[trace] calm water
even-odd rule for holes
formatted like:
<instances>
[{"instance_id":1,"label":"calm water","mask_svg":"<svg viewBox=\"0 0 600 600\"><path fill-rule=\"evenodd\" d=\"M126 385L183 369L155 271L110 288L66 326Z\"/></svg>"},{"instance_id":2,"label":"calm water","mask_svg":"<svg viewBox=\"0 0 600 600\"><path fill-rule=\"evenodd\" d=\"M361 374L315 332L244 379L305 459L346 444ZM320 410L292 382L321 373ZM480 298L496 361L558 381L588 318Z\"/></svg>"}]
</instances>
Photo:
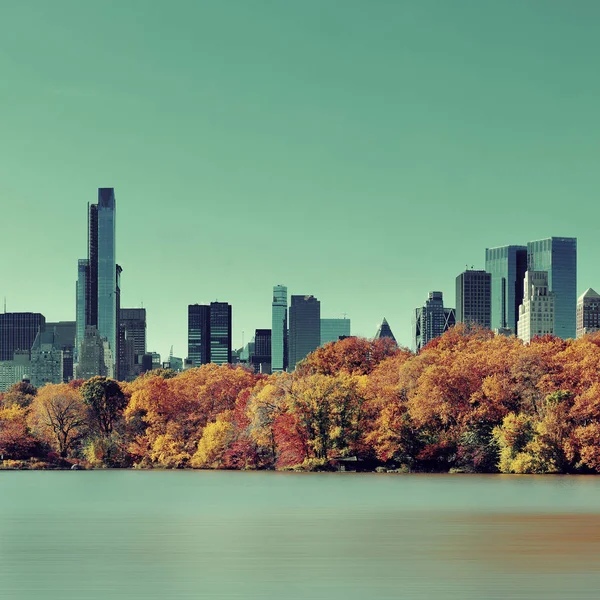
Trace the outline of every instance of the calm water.
<instances>
[{"instance_id":1,"label":"calm water","mask_svg":"<svg viewBox=\"0 0 600 600\"><path fill-rule=\"evenodd\" d=\"M561 599L598 598L600 594L600 478L394 475L94 471L90 472L0 472L0 598L65 600L112 599L347 599Z\"/></svg>"}]
</instances>

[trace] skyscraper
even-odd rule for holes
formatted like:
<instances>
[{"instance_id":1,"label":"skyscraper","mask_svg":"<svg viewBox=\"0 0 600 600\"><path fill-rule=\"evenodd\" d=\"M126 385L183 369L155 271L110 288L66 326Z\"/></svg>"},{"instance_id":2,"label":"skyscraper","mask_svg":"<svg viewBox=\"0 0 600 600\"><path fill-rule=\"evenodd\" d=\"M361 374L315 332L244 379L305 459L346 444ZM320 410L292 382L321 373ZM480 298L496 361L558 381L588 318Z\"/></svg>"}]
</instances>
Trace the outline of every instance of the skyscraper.
<instances>
[{"instance_id":1,"label":"skyscraper","mask_svg":"<svg viewBox=\"0 0 600 600\"><path fill-rule=\"evenodd\" d=\"M193 367L197 367L210 362L210 306L194 304L188 306L188 359L191 360Z\"/></svg>"},{"instance_id":2,"label":"skyscraper","mask_svg":"<svg viewBox=\"0 0 600 600\"><path fill-rule=\"evenodd\" d=\"M320 344L320 302L313 296L309 295L303 296L293 294L291 298L290 315L289 348L289 363L290 369L294 369L298 363L302 360L310 353L317 349Z\"/></svg>"},{"instance_id":3,"label":"skyscraper","mask_svg":"<svg viewBox=\"0 0 600 600\"><path fill-rule=\"evenodd\" d=\"M478 324L485 328L490 329L491 325L491 275L485 271L481 270L467 270L456 277L456 322L471 324Z\"/></svg>"},{"instance_id":4,"label":"skyscraper","mask_svg":"<svg viewBox=\"0 0 600 600\"><path fill-rule=\"evenodd\" d=\"M60 340L54 328L38 332L32 347L31 354L31 364L30 373L32 385L38 388L48 383L57 384L63 382L63 353Z\"/></svg>"},{"instance_id":5,"label":"skyscraper","mask_svg":"<svg viewBox=\"0 0 600 600\"><path fill-rule=\"evenodd\" d=\"M348 337L351 335L351 320L346 318L326 318L320 320L320 345L322 346L330 342L337 342L341 336Z\"/></svg>"},{"instance_id":6,"label":"skyscraper","mask_svg":"<svg viewBox=\"0 0 600 600\"><path fill-rule=\"evenodd\" d=\"M397 342L394 335L385 317L383 320L378 329L375 335L375 339L379 339L386 338L390 339L395 342Z\"/></svg>"},{"instance_id":7,"label":"skyscraper","mask_svg":"<svg viewBox=\"0 0 600 600\"><path fill-rule=\"evenodd\" d=\"M546 271L548 275L548 290L554 293L554 334L563 339L576 338L577 284L577 238L550 237L545 239L529 242L527 246L528 258L528 271Z\"/></svg>"},{"instance_id":8,"label":"skyscraper","mask_svg":"<svg viewBox=\"0 0 600 600\"><path fill-rule=\"evenodd\" d=\"M228 303L222 302L212 302L210 305L210 362L219 365L231 363L232 357L232 307Z\"/></svg>"},{"instance_id":9,"label":"skyscraper","mask_svg":"<svg viewBox=\"0 0 600 600\"><path fill-rule=\"evenodd\" d=\"M255 372L260 373L270 374L272 370L271 365L272 359L271 355L272 341L272 333L270 329L256 329L255 332L254 352L250 360L254 368Z\"/></svg>"},{"instance_id":10,"label":"skyscraper","mask_svg":"<svg viewBox=\"0 0 600 600\"><path fill-rule=\"evenodd\" d=\"M55 333L55 344L62 350L63 356L63 382L67 383L74 378L74 355L76 335L76 321L61 321L57 322L47 322L45 327L46 331Z\"/></svg>"},{"instance_id":11,"label":"skyscraper","mask_svg":"<svg viewBox=\"0 0 600 600\"><path fill-rule=\"evenodd\" d=\"M591 288L589 288L578 298L577 309L577 339L586 334L600 330L600 295Z\"/></svg>"},{"instance_id":12,"label":"skyscraper","mask_svg":"<svg viewBox=\"0 0 600 600\"><path fill-rule=\"evenodd\" d=\"M119 378L125 380L131 380L141 373L141 365L142 357L146 352L146 309L142 308L121 308L119 312Z\"/></svg>"},{"instance_id":13,"label":"skyscraper","mask_svg":"<svg viewBox=\"0 0 600 600\"><path fill-rule=\"evenodd\" d=\"M0 313L0 361L9 361L13 360L13 353L17 351L25 351L30 354L32 346L38 332L45 330L45 317L39 313L23 312L25 313Z\"/></svg>"},{"instance_id":14,"label":"skyscraper","mask_svg":"<svg viewBox=\"0 0 600 600\"><path fill-rule=\"evenodd\" d=\"M273 289L272 314L271 357L272 372L280 372L285 371L288 367L288 319L287 296L287 287L280 285L276 285Z\"/></svg>"},{"instance_id":15,"label":"skyscraper","mask_svg":"<svg viewBox=\"0 0 600 600\"><path fill-rule=\"evenodd\" d=\"M524 278L527 267L527 246L508 245L500 247L486 249L485 260L485 270L491 274L491 329L511 329L515 334L519 311L519 307L523 300Z\"/></svg>"},{"instance_id":16,"label":"skyscraper","mask_svg":"<svg viewBox=\"0 0 600 600\"><path fill-rule=\"evenodd\" d=\"M88 259L79 259L78 268L77 293L77 343L81 343L87 327L96 327L101 337L107 341L114 360L118 359L118 327L119 281L120 267L116 264L115 241L116 206L114 188L98 188L98 204L88 205Z\"/></svg>"},{"instance_id":17,"label":"skyscraper","mask_svg":"<svg viewBox=\"0 0 600 600\"><path fill-rule=\"evenodd\" d=\"M531 271L527 270L525 275L524 284L524 298L519 310L519 318L517 326L517 334L520 339L527 343L535 337L554 333L555 305L555 298L553 293L549 291L548 280L548 273L544 271Z\"/></svg>"},{"instance_id":18,"label":"skyscraper","mask_svg":"<svg viewBox=\"0 0 600 600\"><path fill-rule=\"evenodd\" d=\"M443 296L442 292L434 291L429 293L429 295L424 307L420 307L415 310L414 325L414 347L417 352L430 341L440 336L451 327L455 325L455 310L452 308L445 308L443 302Z\"/></svg>"}]
</instances>

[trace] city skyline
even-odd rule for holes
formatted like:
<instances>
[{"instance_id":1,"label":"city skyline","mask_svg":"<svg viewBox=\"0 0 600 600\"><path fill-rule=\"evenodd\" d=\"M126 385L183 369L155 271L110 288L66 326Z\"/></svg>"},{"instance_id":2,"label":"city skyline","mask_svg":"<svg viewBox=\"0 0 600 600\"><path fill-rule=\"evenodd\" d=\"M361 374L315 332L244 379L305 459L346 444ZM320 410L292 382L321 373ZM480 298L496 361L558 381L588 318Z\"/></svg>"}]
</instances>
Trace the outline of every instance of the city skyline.
<instances>
[{"instance_id":1,"label":"city skyline","mask_svg":"<svg viewBox=\"0 0 600 600\"><path fill-rule=\"evenodd\" d=\"M593 39L600 6L589 3L575 14L569 7L547 2L543 28L536 7L509 2L475 11L471 2L387 5L367 20L361 3L349 0L342 9L313 2L277 8L180 5L179 13L165 6L144 17L144 28L138 27L139 14L130 6L75 7L59 0L50 8L13 3L5 12L0 63L5 74L6 110L2 112L3 218L6 223L26 223L26 240L21 227L5 227L0 244L5 259L0 266L1 291L10 312L41 312L49 321L74 320L74 261L84 256L86 205L95 201L96 187L114 186L118 199L118 263L123 265L121 306L147 308L149 350L186 355L187 305L222 300L233 305L233 346L239 348L257 329L271 326L271 287L281 281L291 294L310 292L322 301L324 318L350 316L354 334L371 338L385 316L401 345L411 346L411 315L432 289L442 292L449 306L454 306L454 279L466 263L485 268L483 249L554 236L578 237L578 294L600 285L596 262L600 249L595 226L599 216L597 168L600 86L588 76L600 57ZM115 43L107 49L102 31L114 31ZM569 205L583 204L586 211L566 210ZM246 260L249 250L266 261ZM424 209L443 218L427 220Z\"/></svg>"}]
</instances>

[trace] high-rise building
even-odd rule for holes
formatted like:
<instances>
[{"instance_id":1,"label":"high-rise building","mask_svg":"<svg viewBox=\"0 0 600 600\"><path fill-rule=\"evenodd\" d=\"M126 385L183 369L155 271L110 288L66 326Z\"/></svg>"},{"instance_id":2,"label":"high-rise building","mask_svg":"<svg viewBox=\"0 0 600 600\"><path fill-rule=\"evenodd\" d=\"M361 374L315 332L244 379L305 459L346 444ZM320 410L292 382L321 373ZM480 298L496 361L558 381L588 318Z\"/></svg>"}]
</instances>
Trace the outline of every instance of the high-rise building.
<instances>
[{"instance_id":1,"label":"high-rise building","mask_svg":"<svg viewBox=\"0 0 600 600\"><path fill-rule=\"evenodd\" d=\"M210 362L219 365L231 363L232 357L232 308L230 304L223 302L212 302L210 305Z\"/></svg>"},{"instance_id":2,"label":"high-rise building","mask_svg":"<svg viewBox=\"0 0 600 600\"><path fill-rule=\"evenodd\" d=\"M87 327L96 327L101 337L106 340L114 360L118 359L119 308L120 286L119 280L121 269L116 263L115 241L116 205L114 188L98 188L98 204L88 205L88 259L79 259L78 268L77 293L77 342L81 343Z\"/></svg>"},{"instance_id":3,"label":"high-rise building","mask_svg":"<svg viewBox=\"0 0 600 600\"><path fill-rule=\"evenodd\" d=\"M589 288L578 298L577 309L577 339L586 334L600 330L600 295L591 288Z\"/></svg>"},{"instance_id":4,"label":"high-rise building","mask_svg":"<svg viewBox=\"0 0 600 600\"><path fill-rule=\"evenodd\" d=\"M31 368L30 351L15 351L12 360L6 361L0 361L0 392L5 392L11 386L24 380L29 380Z\"/></svg>"},{"instance_id":5,"label":"high-rise building","mask_svg":"<svg viewBox=\"0 0 600 600\"><path fill-rule=\"evenodd\" d=\"M445 308L443 302L443 296L442 292L436 291L430 292L424 306L416 309L414 319L414 347L417 352L430 341L440 336L451 327L455 325L455 309L451 308Z\"/></svg>"},{"instance_id":6,"label":"high-rise building","mask_svg":"<svg viewBox=\"0 0 600 600\"><path fill-rule=\"evenodd\" d=\"M22 312L24 313L0 313L0 361L9 361L13 360L13 354L18 351L23 351L30 352L37 333L45 329L45 317L39 313Z\"/></svg>"},{"instance_id":7,"label":"high-rise building","mask_svg":"<svg viewBox=\"0 0 600 600\"><path fill-rule=\"evenodd\" d=\"M48 383L57 384L62 383L64 378L63 371L63 353L60 339L54 328L38 332L33 344L31 352L31 366L30 373L32 385L38 388Z\"/></svg>"},{"instance_id":8,"label":"high-rise building","mask_svg":"<svg viewBox=\"0 0 600 600\"><path fill-rule=\"evenodd\" d=\"M528 258L528 271L546 271L548 275L548 288L554 295L554 334L563 339L576 338L577 286L577 238L550 237L545 239L529 242L527 246Z\"/></svg>"},{"instance_id":9,"label":"high-rise building","mask_svg":"<svg viewBox=\"0 0 600 600\"><path fill-rule=\"evenodd\" d=\"M119 378L123 380L134 380L141 372L141 358L146 352L146 309L142 308L121 308L119 312Z\"/></svg>"},{"instance_id":10,"label":"high-rise building","mask_svg":"<svg viewBox=\"0 0 600 600\"><path fill-rule=\"evenodd\" d=\"M210 306L194 304L188 306L188 358L192 361L192 365L195 367L210 363L211 358L210 353Z\"/></svg>"},{"instance_id":11,"label":"high-rise building","mask_svg":"<svg viewBox=\"0 0 600 600\"><path fill-rule=\"evenodd\" d=\"M555 298L554 293L549 291L548 278L548 273L544 271L531 271L527 270L525 275L524 284L524 299L519 311L519 318L517 326L517 334L520 339L527 343L535 337L554 333L555 307Z\"/></svg>"},{"instance_id":12,"label":"high-rise building","mask_svg":"<svg viewBox=\"0 0 600 600\"><path fill-rule=\"evenodd\" d=\"M320 320L320 345L322 346L330 342L337 342L342 337L351 337L351 320L346 318L326 318Z\"/></svg>"},{"instance_id":13,"label":"high-rise building","mask_svg":"<svg viewBox=\"0 0 600 600\"><path fill-rule=\"evenodd\" d=\"M76 338L76 321L60 321L58 322L47 322L45 326L45 331L55 333L55 342L62 351L63 355L63 382L66 383L72 380L74 376L74 357Z\"/></svg>"},{"instance_id":14,"label":"high-rise building","mask_svg":"<svg viewBox=\"0 0 600 600\"><path fill-rule=\"evenodd\" d=\"M500 247L486 249L485 260L485 269L491 276L491 328L496 329L510 329L515 333L519 312L519 307L523 301L524 281L525 272L527 268L527 246L509 245Z\"/></svg>"},{"instance_id":15,"label":"high-rise building","mask_svg":"<svg viewBox=\"0 0 600 600\"><path fill-rule=\"evenodd\" d=\"M491 275L483 270L467 270L456 277L456 322L471 324L478 324L485 328L490 329L491 325Z\"/></svg>"},{"instance_id":16,"label":"high-rise building","mask_svg":"<svg viewBox=\"0 0 600 600\"><path fill-rule=\"evenodd\" d=\"M271 364L272 358L271 354L272 340L272 333L270 329L256 329L255 332L254 352L250 360L255 372L267 374L271 374Z\"/></svg>"},{"instance_id":17,"label":"high-rise building","mask_svg":"<svg viewBox=\"0 0 600 600\"><path fill-rule=\"evenodd\" d=\"M114 377L114 361L108 342L105 338L101 337L97 328L93 326L85 328L84 336L80 348L77 365L75 367L75 377L78 379L89 379L95 376Z\"/></svg>"},{"instance_id":18,"label":"high-rise building","mask_svg":"<svg viewBox=\"0 0 600 600\"><path fill-rule=\"evenodd\" d=\"M291 305L289 311L290 322L289 337L289 363L290 369L294 369L298 363L320 346L320 303L314 296L310 295L303 296L299 295L291 295Z\"/></svg>"},{"instance_id":19,"label":"high-rise building","mask_svg":"<svg viewBox=\"0 0 600 600\"><path fill-rule=\"evenodd\" d=\"M288 319L287 296L287 286L277 285L273 289L272 314L271 357L272 372L281 372L287 370L288 366Z\"/></svg>"},{"instance_id":20,"label":"high-rise building","mask_svg":"<svg viewBox=\"0 0 600 600\"><path fill-rule=\"evenodd\" d=\"M383 320L378 329L375 335L375 339L379 339L386 338L393 340L392 341L397 343L393 333L385 317Z\"/></svg>"}]
</instances>

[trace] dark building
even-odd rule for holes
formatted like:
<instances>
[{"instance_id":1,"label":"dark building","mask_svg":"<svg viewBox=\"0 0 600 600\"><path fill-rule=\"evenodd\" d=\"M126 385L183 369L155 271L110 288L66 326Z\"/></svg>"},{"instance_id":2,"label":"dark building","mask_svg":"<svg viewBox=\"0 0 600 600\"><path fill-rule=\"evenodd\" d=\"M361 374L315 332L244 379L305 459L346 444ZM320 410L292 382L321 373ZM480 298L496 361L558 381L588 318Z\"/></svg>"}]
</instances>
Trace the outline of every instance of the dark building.
<instances>
[{"instance_id":1,"label":"dark building","mask_svg":"<svg viewBox=\"0 0 600 600\"><path fill-rule=\"evenodd\" d=\"M210 354L210 316L211 310L210 306L194 304L188 306L188 357L194 368L210 362L211 357Z\"/></svg>"},{"instance_id":2,"label":"dark building","mask_svg":"<svg viewBox=\"0 0 600 600\"><path fill-rule=\"evenodd\" d=\"M577 295L577 238L564 238L552 237L545 239L529 242L527 248L528 271L546 271L548 275L548 281L549 291L554 294L554 334L563 339L576 338Z\"/></svg>"},{"instance_id":3,"label":"dark building","mask_svg":"<svg viewBox=\"0 0 600 600\"><path fill-rule=\"evenodd\" d=\"M119 279L121 268L116 264L115 241L116 202L113 188L98 188L98 204L88 205L88 258L80 260L78 266L77 295L77 344L81 343L86 327L96 327L101 337L107 340L114 360L118 362L118 328L120 286Z\"/></svg>"},{"instance_id":4,"label":"dark building","mask_svg":"<svg viewBox=\"0 0 600 600\"><path fill-rule=\"evenodd\" d=\"M384 318L375 335L375 339L387 338L392 340L392 341L396 342L394 335L385 317Z\"/></svg>"},{"instance_id":5,"label":"dark building","mask_svg":"<svg viewBox=\"0 0 600 600\"><path fill-rule=\"evenodd\" d=\"M74 357L76 334L76 321L60 321L58 322L47 322L45 327L46 331L54 332L57 346L63 351L63 382L66 383L72 380L74 376Z\"/></svg>"},{"instance_id":6,"label":"dark building","mask_svg":"<svg viewBox=\"0 0 600 600\"><path fill-rule=\"evenodd\" d=\"M291 305L289 311L289 321L290 325L289 334L289 363L290 369L294 369L298 363L320 346L321 337L320 326L320 303L314 296L310 295L303 296L297 295L291 295Z\"/></svg>"},{"instance_id":7,"label":"dark building","mask_svg":"<svg viewBox=\"0 0 600 600\"><path fill-rule=\"evenodd\" d=\"M256 329L255 332L254 352L250 360L255 372L269 374L271 373L271 369L272 357L271 353L272 333L271 329Z\"/></svg>"},{"instance_id":8,"label":"dark building","mask_svg":"<svg viewBox=\"0 0 600 600\"><path fill-rule=\"evenodd\" d=\"M38 331L45 331L45 318L42 314L25 312L26 313L0 313L0 361L8 361L13 360L13 354L17 351L25 351L30 352Z\"/></svg>"},{"instance_id":9,"label":"dark building","mask_svg":"<svg viewBox=\"0 0 600 600\"><path fill-rule=\"evenodd\" d=\"M146 309L142 308L121 308L119 312L119 378L127 381L135 379L141 372L141 364L142 358L146 351Z\"/></svg>"},{"instance_id":10,"label":"dark building","mask_svg":"<svg viewBox=\"0 0 600 600\"><path fill-rule=\"evenodd\" d=\"M510 245L486 249L485 258L485 270L491 274L491 328L500 330L509 329L516 333L519 314L519 306L523 303L524 291L524 279L527 268L527 246Z\"/></svg>"},{"instance_id":11,"label":"dark building","mask_svg":"<svg viewBox=\"0 0 600 600\"><path fill-rule=\"evenodd\" d=\"M455 309L444 307L442 292L434 291L429 293L429 295L424 307L420 307L415 310L414 331L414 347L417 352L430 341L440 336L451 327L455 325Z\"/></svg>"},{"instance_id":12,"label":"dark building","mask_svg":"<svg viewBox=\"0 0 600 600\"><path fill-rule=\"evenodd\" d=\"M210 362L219 365L232 363L232 307L228 303L220 302L212 302L210 305Z\"/></svg>"},{"instance_id":13,"label":"dark building","mask_svg":"<svg viewBox=\"0 0 600 600\"><path fill-rule=\"evenodd\" d=\"M467 270L456 277L456 322L471 324L478 324L487 329L491 329L491 274L482 270Z\"/></svg>"}]
</instances>

